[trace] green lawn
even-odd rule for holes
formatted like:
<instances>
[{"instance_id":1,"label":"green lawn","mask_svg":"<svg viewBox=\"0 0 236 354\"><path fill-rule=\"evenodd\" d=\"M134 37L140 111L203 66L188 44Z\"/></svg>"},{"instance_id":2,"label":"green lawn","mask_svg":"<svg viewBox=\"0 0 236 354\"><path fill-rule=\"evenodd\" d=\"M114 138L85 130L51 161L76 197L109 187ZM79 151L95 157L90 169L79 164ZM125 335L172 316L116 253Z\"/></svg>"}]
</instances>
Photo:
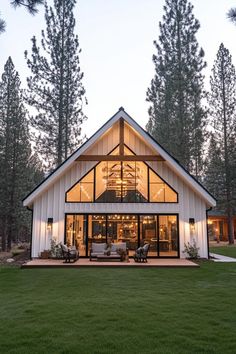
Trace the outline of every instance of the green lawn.
<instances>
[{"instance_id":1,"label":"green lawn","mask_svg":"<svg viewBox=\"0 0 236 354\"><path fill-rule=\"evenodd\" d=\"M109 354L152 354L167 353L171 354L214 353L235 353L236 339L234 333L236 326L236 264L204 262L199 269L161 268L122 268L37 269L0 268L0 352L21 354L59 354L63 353L94 354L104 353Z\"/></svg>"},{"instance_id":2,"label":"green lawn","mask_svg":"<svg viewBox=\"0 0 236 354\"><path fill-rule=\"evenodd\" d=\"M236 258L236 245L225 245L227 246L222 246L210 247L210 252L227 256Z\"/></svg>"}]
</instances>

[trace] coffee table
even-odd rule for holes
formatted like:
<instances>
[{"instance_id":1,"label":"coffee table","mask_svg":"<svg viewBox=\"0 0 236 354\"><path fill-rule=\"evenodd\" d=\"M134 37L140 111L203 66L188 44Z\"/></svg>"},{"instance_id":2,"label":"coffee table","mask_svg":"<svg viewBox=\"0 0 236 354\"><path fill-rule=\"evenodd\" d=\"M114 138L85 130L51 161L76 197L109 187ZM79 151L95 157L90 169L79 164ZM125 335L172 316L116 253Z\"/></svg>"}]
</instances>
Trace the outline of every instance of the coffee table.
<instances>
[{"instance_id":1,"label":"coffee table","mask_svg":"<svg viewBox=\"0 0 236 354\"><path fill-rule=\"evenodd\" d=\"M109 255L104 255L100 254L102 255L97 255L97 261L110 261L108 260L115 261L121 261L121 259L120 255L116 254L118 255L113 255L107 256Z\"/></svg>"}]
</instances>

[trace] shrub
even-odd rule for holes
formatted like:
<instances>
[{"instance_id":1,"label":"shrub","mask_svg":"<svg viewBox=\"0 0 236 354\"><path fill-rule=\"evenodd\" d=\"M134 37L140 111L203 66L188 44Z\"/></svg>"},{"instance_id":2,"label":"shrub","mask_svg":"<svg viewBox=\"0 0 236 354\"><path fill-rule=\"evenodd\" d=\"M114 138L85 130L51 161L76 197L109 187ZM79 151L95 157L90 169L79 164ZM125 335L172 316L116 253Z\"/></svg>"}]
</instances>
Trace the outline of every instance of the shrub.
<instances>
[{"instance_id":1,"label":"shrub","mask_svg":"<svg viewBox=\"0 0 236 354\"><path fill-rule=\"evenodd\" d=\"M53 237L51 241L51 257L54 258L62 258L61 243L57 243L57 241L55 237Z\"/></svg>"},{"instance_id":2,"label":"shrub","mask_svg":"<svg viewBox=\"0 0 236 354\"><path fill-rule=\"evenodd\" d=\"M198 259L199 257L198 250L199 252L199 247L197 247L197 244L195 239L191 242L193 243L188 242L187 245L185 242L184 247L184 251L182 252L188 254L188 258L191 259Z\"/></svg>"}]
</instances>

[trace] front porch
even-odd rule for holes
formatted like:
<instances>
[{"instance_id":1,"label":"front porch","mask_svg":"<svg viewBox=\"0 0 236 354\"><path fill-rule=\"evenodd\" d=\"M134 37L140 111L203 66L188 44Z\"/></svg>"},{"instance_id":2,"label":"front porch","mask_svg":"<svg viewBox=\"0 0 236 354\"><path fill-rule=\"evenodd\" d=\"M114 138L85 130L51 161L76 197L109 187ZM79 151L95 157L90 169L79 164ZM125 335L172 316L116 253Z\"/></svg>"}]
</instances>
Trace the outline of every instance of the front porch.
<instances>
[{"instance_id":1,"label":"front porch","mask_svg":"<svg viewBox=\"0 0 236 354\"><path fill-rule=\"evenodd\" d=\"M155 267L187 267L198 268L199 265L189 260L185 259L148 259L148 263L137 263L131 258L129 262L111 261L91 261L86 258L81 258L73 264L73 262L69 263L64 263L63 260L45 259L35 259L28 262L22 265L22 268L61 268L68 267L66 268L99 267L131 267L138 268L142 267L143 268L148 267L146 268Z\"/></svg>"}]
</instances>

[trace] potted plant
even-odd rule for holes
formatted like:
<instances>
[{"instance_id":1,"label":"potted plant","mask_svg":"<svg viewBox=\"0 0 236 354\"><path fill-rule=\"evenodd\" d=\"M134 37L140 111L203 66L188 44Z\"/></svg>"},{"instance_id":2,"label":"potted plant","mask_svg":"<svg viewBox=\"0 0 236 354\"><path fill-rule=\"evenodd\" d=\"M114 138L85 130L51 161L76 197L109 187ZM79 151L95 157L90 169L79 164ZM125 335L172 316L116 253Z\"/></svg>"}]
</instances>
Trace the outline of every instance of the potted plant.
<instances>
[{"instance_id":1,"label":"potted plant","mask_svg":"<svg viewBox=\"0 0 236 354\"><path fill-rule=\"evenodd\" d=\"M45 250L41 252L40 257L40 258L45 259L51 258L50 257L50 251L49 250Z\"/></svg>"},{"instance_id":2,"label":"potted plant","mask_svg":"<svg viewBox=\"0 0 236 354\"><path fill-rule=\"evenodd\" d=\"M125 250L121 248L119 248L118 250L117 248L117 253L120 255L121 259L121 261L125 261L126 259L127 254L126 250Z\"/></svg>"}]
</instances>

